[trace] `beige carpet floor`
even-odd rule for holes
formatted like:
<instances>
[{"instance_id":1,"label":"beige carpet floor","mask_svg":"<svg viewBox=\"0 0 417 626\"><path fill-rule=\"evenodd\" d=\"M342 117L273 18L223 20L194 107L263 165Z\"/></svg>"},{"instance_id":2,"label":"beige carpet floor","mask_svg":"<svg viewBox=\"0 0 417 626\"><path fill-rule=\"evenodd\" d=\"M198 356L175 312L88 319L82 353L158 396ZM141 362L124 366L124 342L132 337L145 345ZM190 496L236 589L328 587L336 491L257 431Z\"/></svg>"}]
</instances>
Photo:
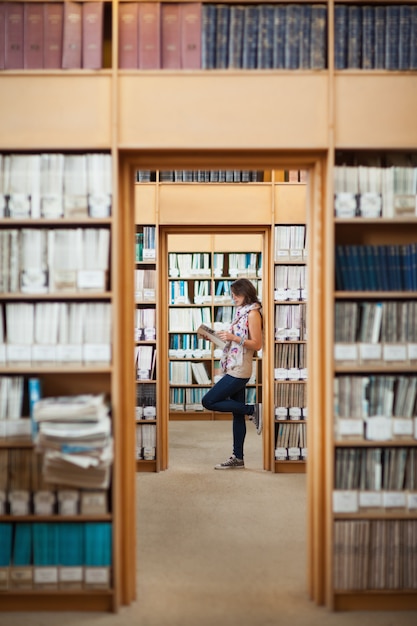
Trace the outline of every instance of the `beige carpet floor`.
<instances>
[{"instance_id":1,"label":"beige carpet floor","mask_svg":"<svg viewBox=\"0 0 417 626\"><path fill-rule=\"evenodd\" d=\"M417 626L417 612L367 612L333 613L308 601L306 578L306 475L273 474L262 470L261 440L250 423L246 444L246 470L214 472L213 465L230 455L231 423L217 422L175 422L170 424L170 470L156 474L138 474L137 479L138 522L137 527L137 601L116 615L108 614L66 613L0 614L0 626L131 626Z\"/></svg>"}]
</instances>

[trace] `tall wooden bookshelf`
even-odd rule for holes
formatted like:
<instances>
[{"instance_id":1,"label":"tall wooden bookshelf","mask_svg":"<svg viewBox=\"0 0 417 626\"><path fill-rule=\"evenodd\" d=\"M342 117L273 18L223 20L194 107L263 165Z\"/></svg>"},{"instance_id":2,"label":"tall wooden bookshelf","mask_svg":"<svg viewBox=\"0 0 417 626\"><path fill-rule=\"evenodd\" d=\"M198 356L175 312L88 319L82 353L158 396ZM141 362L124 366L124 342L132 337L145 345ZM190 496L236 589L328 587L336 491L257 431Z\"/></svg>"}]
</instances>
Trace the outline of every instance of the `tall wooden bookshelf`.
<instances>
[{"instance_id":1,"label":"tall wooden bookshelf","mask_svg":"<svg viewBox=\"0 0 417 626\"><path fill-rule=\"evenodd\" d=\"M0 127L2 152L75 152L104 151L113 154L114 212L112 219L112 303L114 327L113 358L109 371L84 374L79 372L49 372L47 376L50 393L108 389L111 393L115 433L115 483L112 519L114 531L114 566L112 590L107 593L66 595L49 592L26 594L25 607L31 610L115 609L134 600L136 563L132 545L135 533L135 379L132 371L134 290L132 268L134 264L133 235L136 223L151 223L146 217L134 217L134 172L140 168L253 167L264 170L291 166L309 169L308 206L310 292L308 312L309 343L308 370L314 373L314 385L308 385L308 406L316 427L309 431L308 499L309 521L308 587L311 599L332 609L389 609L416 608L415 594L380 591L360 593L338 593L333 584L333 476L335 447L332 387L335 373L334 353L334 237L343 239L351 225L336 226L333 214L333 168L336 150L409 152L417 146L415 119L417 100L415 71L362 70L336 70L334 62L334 11L339 2L328 0L328 62L325 70L281 70L152 71L118 70L118 1L105 2L111 19L111 52L103 70L7 70L0 73L2 92ZM259 203L256 215L248 211L239 212L226 202L212 203L201 227L232 224L238 219L260 230L273 227L269 203ZM189 206L158 204L157 224L167 228L179 224L189 227L197 220ZM21 610L22 594L3 593L2 609ZM371 238L382 228L369 221L364 232ZM396 224L392 236L403 242L408 235ZM254 199L249 190L243 207L253 207ZM268 392L268 377L262 393ZM262 365L270 373L272 364ZM268 342L274 343L269 329Z\"/></svg>"}]
</instances>

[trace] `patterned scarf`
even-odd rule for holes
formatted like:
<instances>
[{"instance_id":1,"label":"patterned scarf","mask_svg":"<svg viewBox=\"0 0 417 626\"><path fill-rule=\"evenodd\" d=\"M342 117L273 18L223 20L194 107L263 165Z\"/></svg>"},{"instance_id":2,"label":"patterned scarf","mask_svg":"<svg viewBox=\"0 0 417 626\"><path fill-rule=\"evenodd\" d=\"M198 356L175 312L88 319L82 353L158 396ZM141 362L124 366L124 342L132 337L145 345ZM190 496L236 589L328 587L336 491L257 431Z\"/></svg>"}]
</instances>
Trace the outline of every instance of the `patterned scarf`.
<instances>
[{"instance_id":1,"label":"patterned scarf","mask_svg":"<svg viewBox=\"0 0 417 626\"><path fill-rule=\"evenodd\" d=\"M247 339L249 330L248 320L249 310L260 310L262 306L258 303L254 303L239 307L231 324L230 331L237 336ZM221 359L221 366L224 373L229 369L231 369L242 364L243 360L243 355L246 350L243 345L238 345L240 344L232 341L226 343Z\"/></svg>"}]
</instances>

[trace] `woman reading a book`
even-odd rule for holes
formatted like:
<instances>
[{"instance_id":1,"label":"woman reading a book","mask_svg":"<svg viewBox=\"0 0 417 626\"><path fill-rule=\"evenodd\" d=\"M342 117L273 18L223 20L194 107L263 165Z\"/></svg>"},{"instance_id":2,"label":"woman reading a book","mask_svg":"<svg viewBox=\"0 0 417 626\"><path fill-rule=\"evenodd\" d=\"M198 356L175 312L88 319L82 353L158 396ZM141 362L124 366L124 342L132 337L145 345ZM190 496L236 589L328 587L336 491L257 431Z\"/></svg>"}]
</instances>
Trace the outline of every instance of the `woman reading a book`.
<instances>
[{"instance_id":1,"label":"woman reading a book","mask_svg":"<svg viewBox=\"0 0 417 626\"><path fill-rule=\"evenodd\" d=\"M236 308L235 316L229 330L220 331L216 333L222 340L226 342L221 359L223 377L203 396L202 403L205 408L212 411L229 412L233 413L233 452L229 459L215 466L215 469L235 469L244 468L244 442L246 434L246 415L255 425L259 435L262 430L261 404L249 405L245 403L245 390L252 373L252 363L254 352L262 347L262 322L261 307L255 287L249 279L241 278L233 282L231 286L231 295ZM204 338L210 339L208 335Z\"/></svg>"}]
</instances>

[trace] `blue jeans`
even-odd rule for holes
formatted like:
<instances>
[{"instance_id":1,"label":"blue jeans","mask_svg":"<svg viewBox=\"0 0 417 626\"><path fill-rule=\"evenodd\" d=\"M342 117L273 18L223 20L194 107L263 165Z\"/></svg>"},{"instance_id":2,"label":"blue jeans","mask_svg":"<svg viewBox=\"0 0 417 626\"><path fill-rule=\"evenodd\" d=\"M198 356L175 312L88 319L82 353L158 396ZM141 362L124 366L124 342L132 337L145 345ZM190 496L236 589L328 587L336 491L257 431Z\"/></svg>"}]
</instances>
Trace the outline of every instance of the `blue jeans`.
<instances>
[{"instance_id":1,"label":"blue jeans","mask_svg":"<svg viewBox=\"0 0 417 626\"><path fill-rule=\"evenodd\" d=\"M246 422L245 415L253 415L253 405L249 405L245 404L245 389L249 378L237 378L226 374L202 397L202 404L207 410L223 412L231 412L233 415L233 452L237 458L243 459L243 449L246 432Z\"/></svg>"}]
</instances>

